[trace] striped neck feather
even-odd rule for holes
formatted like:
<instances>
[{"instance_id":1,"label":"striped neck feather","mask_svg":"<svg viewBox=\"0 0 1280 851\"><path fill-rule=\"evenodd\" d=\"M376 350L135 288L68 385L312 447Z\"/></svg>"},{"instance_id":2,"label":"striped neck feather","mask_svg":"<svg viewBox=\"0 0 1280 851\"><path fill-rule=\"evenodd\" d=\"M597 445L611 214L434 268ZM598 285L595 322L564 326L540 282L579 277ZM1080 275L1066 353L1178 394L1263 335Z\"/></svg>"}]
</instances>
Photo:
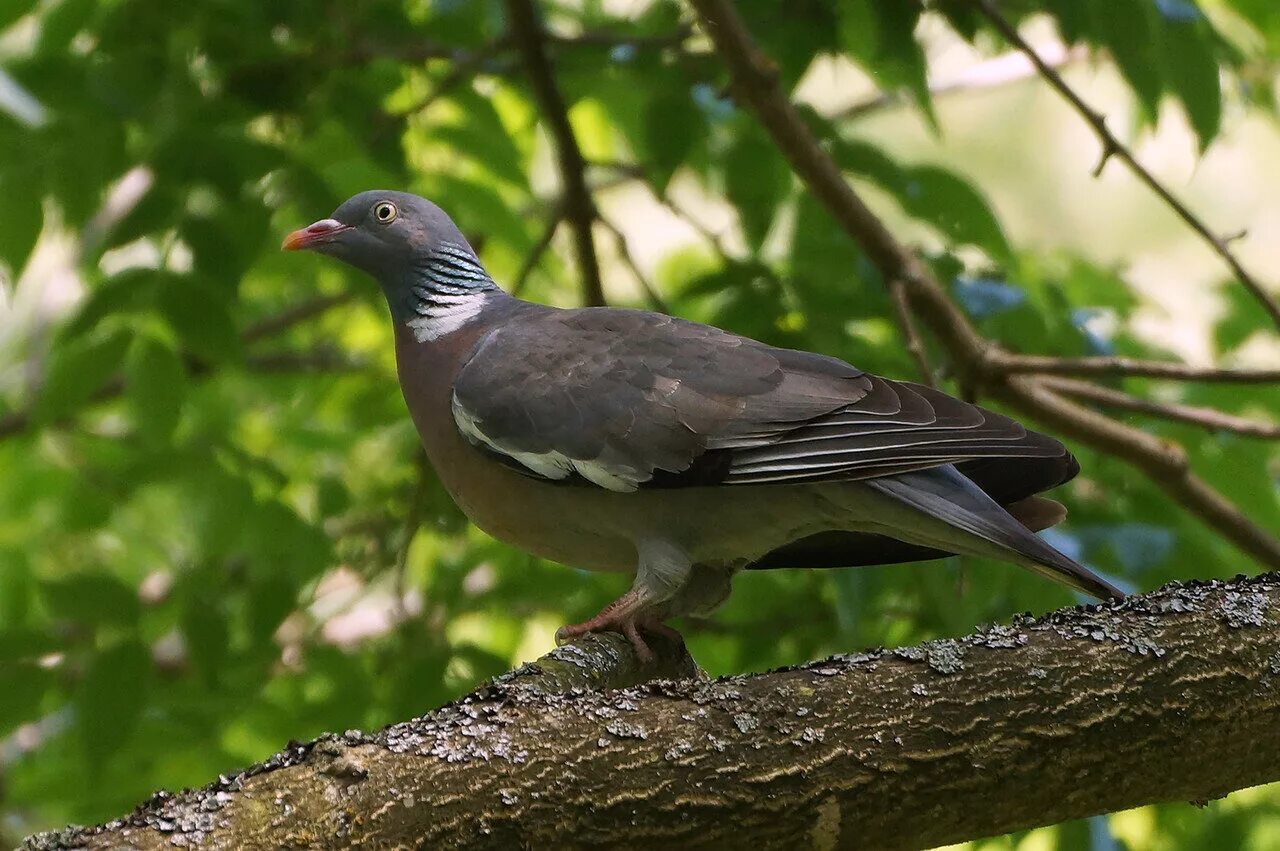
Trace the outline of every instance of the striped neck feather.
<instances>
[{"instance_id":1,"label":"striped neck feather","mask_svg":"<svg viewBox=\"0 0 1280 851\"><path fill-rule=\"evenodd\" d=\"M451 333L474 319L491 297L501 292L471 251L464 247L442 242L419 266L410 284L408 324L418 341L425 342Z\"/></svg>"}]
</instances>

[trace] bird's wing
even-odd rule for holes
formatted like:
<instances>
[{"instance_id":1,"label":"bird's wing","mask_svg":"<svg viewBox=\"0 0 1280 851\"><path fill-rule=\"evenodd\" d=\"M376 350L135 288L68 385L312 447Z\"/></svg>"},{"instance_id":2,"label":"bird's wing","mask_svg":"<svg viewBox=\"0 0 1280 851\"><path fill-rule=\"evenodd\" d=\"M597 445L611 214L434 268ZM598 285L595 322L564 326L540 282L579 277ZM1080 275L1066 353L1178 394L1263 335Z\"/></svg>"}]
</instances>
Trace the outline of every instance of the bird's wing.
<instances>
[{"instance_id":1,"label":"bird's wing","mask_svg":"<svg viewBox=\"0 0 1280 851\"><path fill-rule=\"evenodd\" d=\"M454 381L454 421L467 438L523 472L550 480L588 482L619 492L654 487L863 479L985 458L1056 458L1067 454L1060 442L1027 430L1010 419L921 386L874 377L834 358L769 346L707 326L640 311L598 308L539 312L527 320L498 327L483 337Z\"/></svg>"}]
</instances>

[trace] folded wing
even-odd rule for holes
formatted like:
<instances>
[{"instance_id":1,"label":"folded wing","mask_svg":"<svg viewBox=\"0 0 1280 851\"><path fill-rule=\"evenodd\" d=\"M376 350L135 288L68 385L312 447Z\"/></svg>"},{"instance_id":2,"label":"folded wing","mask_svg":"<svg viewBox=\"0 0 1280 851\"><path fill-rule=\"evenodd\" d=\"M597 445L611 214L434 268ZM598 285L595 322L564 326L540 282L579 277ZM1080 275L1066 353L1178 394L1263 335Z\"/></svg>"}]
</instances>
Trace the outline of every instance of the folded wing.
<instances>
[{"instance_id":1,"label":"folded wing","mask_svg":"<svg viewBox=\"0 0 1280 851\"><path fill-rule=\"evenodd\" d=\"M993 479L1004 476L1002 459L1069 459L1060 442L1028 430L1011 419L923 386L874 377L832 357L772 347L707 326L640 311L599 308L573 311L540 310L521 322L499 327L482 339L454 382L454 418L463 435L524 473L553 481L594 485L621 492L646 487L784 483L865 479L952 464L987 464Z\"/></svg>"}]
</instances>

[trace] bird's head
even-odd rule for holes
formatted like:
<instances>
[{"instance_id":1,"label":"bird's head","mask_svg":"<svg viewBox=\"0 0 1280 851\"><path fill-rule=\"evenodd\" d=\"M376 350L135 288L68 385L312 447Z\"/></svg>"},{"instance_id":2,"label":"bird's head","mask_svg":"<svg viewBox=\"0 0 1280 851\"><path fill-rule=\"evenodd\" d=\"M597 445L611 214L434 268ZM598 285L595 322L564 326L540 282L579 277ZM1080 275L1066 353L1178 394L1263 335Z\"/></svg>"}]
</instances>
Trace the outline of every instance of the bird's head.
<instances>
[{"instance_id":1,"label":"bird's head","mask_svg":"<svg viewBox=\"0 0 1280 851\"><path fill-rule=\"evenodd\" d=\"M423 266L441 246L450 245L471 250L466 240L448 215L430 201L412 194L387 190L372 190L357 194L339 206L332 215L288 235L281 246L286 250L310 250L333 257L369 274L379 281L388 292L402 284L405 277Z\"/></svg>"},{"instance_id":2,"label":"bird's head","mask_svg":"<svg viewBox=\"0 0 1280 851\"><path fill-rule=\"evenodd\" d=\"M431 202L412 194L387 190L373 190L357 194L338 207L330 218L323 219L288 235L281 246L286 250L309 250L328 255L371 275L382 287L394 318L412 326L421 339L441 334L473 314L478 300L500 292L483 268L470 245L448 215Z\"/></svg>"}]
</instances>

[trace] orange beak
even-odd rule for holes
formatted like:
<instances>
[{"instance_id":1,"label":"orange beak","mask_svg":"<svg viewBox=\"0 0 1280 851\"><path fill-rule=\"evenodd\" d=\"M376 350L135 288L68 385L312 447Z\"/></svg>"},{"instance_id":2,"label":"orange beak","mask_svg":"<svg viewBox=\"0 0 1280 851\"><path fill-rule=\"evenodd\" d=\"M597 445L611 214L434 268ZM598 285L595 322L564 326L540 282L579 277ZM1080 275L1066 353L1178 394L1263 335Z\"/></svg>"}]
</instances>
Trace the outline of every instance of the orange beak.
<instances>
[{"instance_id":1,"label":"orange beak","mask_svg":"<svg viewBox=\"0 0 1280 851\"><path fill-rule=\"evenodd\" d=\"M321 220L289 234L282 243L282 249L291 251L308 249L320 244L330 241L339 234L352 228L332 218Z\"/></svg>"}]
</instances>

